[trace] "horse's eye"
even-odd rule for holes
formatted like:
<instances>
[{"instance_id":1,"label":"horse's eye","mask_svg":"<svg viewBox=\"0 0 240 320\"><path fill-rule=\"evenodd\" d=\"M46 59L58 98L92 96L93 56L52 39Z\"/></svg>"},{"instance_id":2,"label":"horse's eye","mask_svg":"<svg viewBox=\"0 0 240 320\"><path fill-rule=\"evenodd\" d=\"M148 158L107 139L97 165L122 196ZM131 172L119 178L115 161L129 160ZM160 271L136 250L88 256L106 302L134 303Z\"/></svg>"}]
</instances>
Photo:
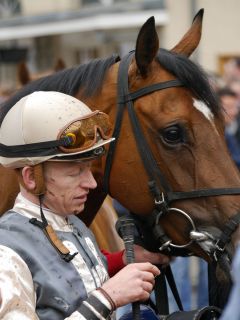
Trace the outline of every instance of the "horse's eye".
<instances>
[{"instance_id":1,"label":"horse's eye","mask_svg":"<svg viewBox=\"0 0 240 320\"><path fill-rule=\"evenodd\" d=\"M171 125L173 126L168 127L163 130L162 130L161 134L164 141L164 142L172 145L180 143L182 143L184 139L183 134L182 128L180 126L176 125Z\"/></svg>"}]
</instances>

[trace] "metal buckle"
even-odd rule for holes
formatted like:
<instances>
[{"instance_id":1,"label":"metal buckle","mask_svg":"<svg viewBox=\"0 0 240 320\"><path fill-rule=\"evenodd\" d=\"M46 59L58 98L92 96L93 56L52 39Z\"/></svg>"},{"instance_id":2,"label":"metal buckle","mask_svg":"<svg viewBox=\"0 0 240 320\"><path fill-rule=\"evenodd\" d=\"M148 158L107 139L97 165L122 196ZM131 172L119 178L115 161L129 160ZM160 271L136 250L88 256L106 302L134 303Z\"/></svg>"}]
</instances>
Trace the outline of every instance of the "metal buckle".
<instances>
[{"instance_id":1,"label":"metal buckle","mask_svg":"<svg viewBox=\"0 0 240 320\"><path fill-rule=\"evenodd\" d=\"M213 253L213 257L216 262L218 261L217 251L215 250Z\"/></svg>"},{"instance_id":2,"label":"metal buckle","mask_svg":"<svg viewBox=\"0 0 240 320\"><path fill-rule=\"evenodd\" d=\"M170 240L167 241L163 244L161 245L163 246L159 247L160 252L161 251L166 249L169 250L170 250L170 246L172 241Z\"/></svg>"},{"instance_id":3,"label":"metal buckle","mask_svg":"<svg viewBox=\"0 0 240 320\"><path fill-rule=\"evenodd\" d=\"M225 245L223 248L218 245L219 241L220 240L218 240L215 245L215 249L213 253L213 256L216 262L218 261L218 255L219 253L223 253L225 250Z\"/></svg>"},{"instance_id":4,"label":"metal buckle","mask_svg":"<svg viewBox=\"0 0 240 320\"><path fill-rule=\"evenodd\" d=\"M163 193L161 193L161 199L160 200L154 199L155 206L156 205L163 205L161 204L165 203L165 198Z\"/></svg>"},{"instance_id":5,"label":"metal buckle","mask_svg":"<svg viewBox=\"0 0 240 320\"><path fill-rule=\"evenodd\" d=\"M158 223L160 217L164 214L168 212L168 205L165 200L164 194L162 192L158 199L155 198L154 200L155 206L158 212L159 212L157 221L155 222Z\"/></svg>"},{"instance_id":6,"label":"metal buckle","mask_svg":"<svg viewBox=\"0 0 240 320\"><path fill-rule=\"evenodd\" d=\"M218 251L223 252L225 249L225 245L223 248L218 246L218 241L215 246Z\"/></svg>"}]
</instances>

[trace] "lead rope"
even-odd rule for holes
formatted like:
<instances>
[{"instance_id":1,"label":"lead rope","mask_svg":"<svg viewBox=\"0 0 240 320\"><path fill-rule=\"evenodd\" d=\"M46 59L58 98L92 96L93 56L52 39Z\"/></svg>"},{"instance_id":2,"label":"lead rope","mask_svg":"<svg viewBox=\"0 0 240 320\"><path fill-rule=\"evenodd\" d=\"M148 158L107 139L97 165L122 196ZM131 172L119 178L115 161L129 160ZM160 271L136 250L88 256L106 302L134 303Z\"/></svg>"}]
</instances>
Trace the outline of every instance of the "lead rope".
<instances>
[{"instance_id":1,"label":"lead rope","mask_svg":"<svg viewBox=\"0 0 240 320\"><path fill-rule=\"evenodd\" d=\"M77 252L70 254L69 248L68 250L67 248L58 237L51 225L49 225L45 216L42 209L42 204L44 195L39 195L40 209L41 217L42 221L40 221L35 218L32 218L28 221L32 224L40 228L44 233L51 244L60 256L64 261L69 262L79 253Z\"/></svg>"},{"instance_id":2,"label":"lead rope","mask_svg":"<svg viewBox=\"0 0 240 320\"><path fill-rule=\"evenodd\" d=\"M130 217L123 216L117 219L116 226L115 226L118 233L121 237L124 243L125 249L126 260L127 264L130 264L135 262L134 246L134 233L135 227L134 220ZM133 320L141 320L140 309L140 304L138 301L132 303L132 308Z\"/></svg>"}]
</instances>

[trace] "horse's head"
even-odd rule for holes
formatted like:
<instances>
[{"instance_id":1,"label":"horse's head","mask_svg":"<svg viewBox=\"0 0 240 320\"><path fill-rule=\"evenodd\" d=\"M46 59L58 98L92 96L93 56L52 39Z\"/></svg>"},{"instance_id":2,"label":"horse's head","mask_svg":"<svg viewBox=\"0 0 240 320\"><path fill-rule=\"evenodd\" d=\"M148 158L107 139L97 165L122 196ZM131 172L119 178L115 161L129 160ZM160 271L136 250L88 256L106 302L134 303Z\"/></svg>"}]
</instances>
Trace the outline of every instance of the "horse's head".
<instances>
[{"instance_id":1,"label":"horse's head","mask_svg":"<svg viewBox=\"0 0 240 320\"><path fill-rule=\"evenodd\" d=\"M22 87L29 83L31 83L30 82L43 77L62 70L66 68L66 66L64 61L62 58L58 58L55 63L52 70L46 70L45 72L39 73L33 73L31 74L29 69L25 61L20 62L17 67L17 75L18 83L19 87Z\"/></svg>"},{"instance_id":2,"label":"horse's head","mask_svg":"<svg viewBox=\"0 0 240 320\"><path fill-rule=\"evenodd\" d=\"M201 10L195 18L191 27L178 44L170 51L159 49L159 41L155 28L154 18L150 18L143 26L140 31L137 39L135 52L123 61L118 79L120 108L124 109L121 129L114 153L109 181L110 194L130 210L138 215L145 216L151 215L155 205L154 201L160 202L165 199L165 203L157 205L158 210L164 212L157 216L167 235L173 243L187 248L207 259L206 253L214 252L216 239L220 237L222 231L229 218L235 216L240 208L240 195L232 195L233 190L215 190L219 188L231 188L240 186L240 178L239 173L229 155L224 138L224 127L222 114L204 72L188 58L196 48L201 38L201 33L203 10ZM153 180L156 184L156 188L149 188L149 183L154 186Z\"/></svg>"}]
</instances>

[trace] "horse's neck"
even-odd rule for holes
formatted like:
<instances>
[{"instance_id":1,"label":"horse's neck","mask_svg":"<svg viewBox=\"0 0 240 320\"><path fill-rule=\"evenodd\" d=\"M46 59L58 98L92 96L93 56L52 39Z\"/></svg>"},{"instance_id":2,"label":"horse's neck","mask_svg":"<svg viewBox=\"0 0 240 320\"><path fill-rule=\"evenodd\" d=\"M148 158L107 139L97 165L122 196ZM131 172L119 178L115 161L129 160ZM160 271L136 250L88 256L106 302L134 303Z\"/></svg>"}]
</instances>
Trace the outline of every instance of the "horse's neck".
<instances>
[{"instance_id":1,"label":"horse's neck","mask_svg":"<svg viewBox=\"0 0 240 320\"><path fill-rule=\"evenodd\" d=\"M0 183L0 200L1 198L0 207L0 216L8 210L12 208L16 197L19 191L19 187L16 173L11 169L5 168L1 166L0 167L0 174L1 178Z\"/></svg>"},{"instance_id":2,"label":"horse's neck","mask_svg":"<svg viewBox=\"0 0 240 320\"><path fill-rule=\"evenodd\" d=\"M78 98L84 102L93 110L99 110L106 113L110 116L112 121L116 120L114 118L116 110L117 102L117 75L118 71L119 63L115 63L115 64L111 66L105 76L104 81L104 82L101 89L97 95L83 99L82 100L81 93L80 91L76 96Z\"/></svg>"}]
</instances>

